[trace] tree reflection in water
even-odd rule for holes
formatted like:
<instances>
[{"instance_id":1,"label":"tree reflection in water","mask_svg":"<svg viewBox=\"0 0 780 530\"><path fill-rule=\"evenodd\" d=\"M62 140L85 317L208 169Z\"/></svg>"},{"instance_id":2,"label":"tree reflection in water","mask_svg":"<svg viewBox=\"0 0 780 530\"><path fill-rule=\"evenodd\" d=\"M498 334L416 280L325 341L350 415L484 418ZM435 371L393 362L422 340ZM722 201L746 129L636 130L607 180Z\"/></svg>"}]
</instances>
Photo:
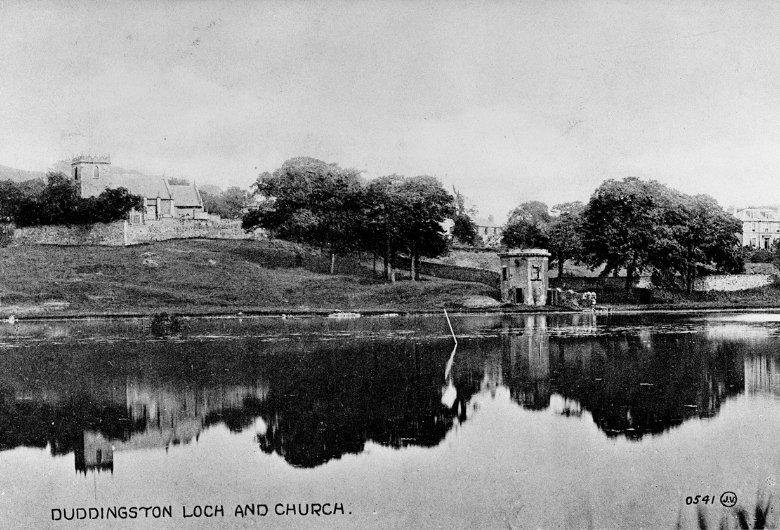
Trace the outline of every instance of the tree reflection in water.
<instances>
[{"instance_id":1,"label":"tree reflection in water","mask_svg":"<svg viewBox=\"0 0 780 530\"><path fill-rule=\"evenodd\" d=\"M271 342L250 338L226 341L157 342L138 344L46 344L35 351L7 351L0 360L0 451L20 446L49 447L53 455L75 452L78 471L112 469L114 452L146 448L162 449L195 441L204 429L222 424L235 433L246 430L260 417L266 426L255 437L263 452L280 454L291 466L311 468L350 453L361 453L367 441L395 448L437 446L454 426L465 423L474 412L476 394L488 399L504 387L518 406L535 411L550 411L551 397L558 394L565 405L555 412L578 421L588 421L585 411L607 436L637 440L669 430L689 419L715 416L726 399L746 391L780 393L778 358L770 339L743 340L732 335L716 336L690 329L597 328L592 316L568 327L548 326L547 316L537 316L485 319L491 328L461 338L450 375L457 399L442 401L443 373L450 353L451 337L407 336Z\"/></svg>"}]
</instances>

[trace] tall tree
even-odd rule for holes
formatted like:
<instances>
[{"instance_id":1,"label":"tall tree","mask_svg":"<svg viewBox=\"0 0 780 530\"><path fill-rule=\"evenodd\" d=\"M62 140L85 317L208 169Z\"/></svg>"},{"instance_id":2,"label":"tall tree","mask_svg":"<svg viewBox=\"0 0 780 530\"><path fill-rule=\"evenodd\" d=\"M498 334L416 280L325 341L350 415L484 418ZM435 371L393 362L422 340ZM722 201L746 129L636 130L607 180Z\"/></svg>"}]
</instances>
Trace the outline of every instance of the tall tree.
<instances>
[{"instance_id":1,"label":"tall tree","mask_svg":"<svg viewBox=\"0 0 780 530\"><path fill-rule=\"evenodd\" d=\"M581 214L584 209L584 203L578 201L556 205L552 209L554 213L558 213L557 217L553 217L548 226L548 233L549 239L548 248L551 253L553 260L557 261L559 279L564 274L564 261L578 258L582 250L582 242L580 234Z\"/></svg>"},{"instance_id":2,"label":"tall tree","mask_svg":"<svg viewBox=\"0 0 780 530\"><path fill-rule=\"evenodd\" d=\"M368 184L366 194L367 221L364 226L363 233L364 247L383 257L384 278L395 281L395 271L396 257L403 237L401 224L404 199L400 189L405 177L393 174L388 176L379 177Z\"/></svg>"},{"instance_id":3,"label":"tall tree","mask_svg":"<svg viewBox=\"0 0 780 530\"><path fill-rule=\"evenodd\" d=\"M0 222L6 223L12 221L16 216L19 206L19 204L23 197L23 194L18 185L12 181L8 180L0 181Z\"/></svg>"},{"instance_id":4,"label":"tall tree","mask_svg":"<svg viewBox=\"0 0 780 530\"><path fill-rule=\"evenodd\" d=\"M722 209L713 198L706 195L689 196L667 188L663 221L658 233L658 239L651 258L654 268L653 281L669 287L681 288L690 293L693 289L695 280L701 271L711 267L724 272L737 272L745 268L739 234L742 228L740 221Z\"/></svg>"},{"instance_id":5,"label":"tall tree","mask_svg":"<svg viewBox=\"0 0 780 530\"><path fill-rule=\"evenodd\" d=\"M454 199L453 204L454 209L453 220L452 235L455 240L462 244L472 246L482 246L483 242L478 233L478 229L472 218L477 212L475 206L466 207L466 197L458 189L453 186L453 195Z\"/></svg>"},{"instance_id":6,"label":"tall tree","mask_svg":"<svg viewBox=\"0 0 780 530\"><path fill-rule=\"evenodd\" d=\"M395 270L396 258L399 253L409 254L413 281L419 277L419 261L422 256L434 257L446 251L447 243L441 223L454 214L453 198L441 185L437 179L427 176L408 178L398 175L389 175L374 180L369 183L366 195L368 208L366 227L368 238L372 243L372 251L384 255L385 277L395 282Z\"/></svg>"},{"instance_id":7,"label":"tall tree","mask_svg":"<svg viewBox=\"0 0 780 530\"><path fill-rule=\"evenodd\" d=\"M203 200L204 209L210 213L216 214L227 219L236 219L241 218L247 199L247 192L236 186L232 186L223 192L217 193L209 193L203 190L199 190Z\"/></svg>"},{"instance_id":8,"label":"tall tree","mask_svg":"<svg viewBox=\"0 0 780 530\"><path fill-rule=\"evenodd\" d=\"M607 180L595 192L582 215L582 233L585 256L591 266L605 265L604 274L626 268L626 291L630 290L636 276L644 270L652 270L654 280L664 285L692 290L694 281L701 271L708 268L729 272L741 270L743 265L739 237L741 225L734 217L727 213L710 197L701 195L692 197L667 187L655 181L644 181L634 178L626 178L621 181Z\"/></svg>"},{"instance_id":9,"label":"tall tree","mask_svg":"<svg viewBox=\"0 0 780 530\"><path fill-rule=\"evenodd\" d=\"M359 240L356 236L362 221L362 182L357 170L347 169L312 158L302 157L288 160L272 174L262 173L254 184L255 192L264 199L259 208L244 216L242 225L247 231L261 226L272 231L279 237L318 246L329 250L331 258L330 274L334 273L336 256L356 248Z\"/></svg>"},{"instance_id":10,"label":"tall tree","mask_svg":"<svg viewBox=\"0 0 780 530\"><path fill-rule=\"evenodd\" d=\"M125 188L110 189L106 190L96 197L82 198L75 183L62 173L48 173L47 183L41 188L34 186L24 190L13 219L19 227L42 225L83 225L97 223L106 223L126 218L131 209L140 207L143 203L143 198L129 194Z\"/></svg>"},{"instance_id":11,"label":"tall tree","mask_svg":"<svg viewBox=\"0 0 780 530\"><path fill-rule=\"evenodd\" d=\"M472 246L482 246L483 242L478 232L477 226L471 218L470 216L463 214L455 214L453 221L452 235L455 240L462 244Z\"/></svg>"},{"instance_id":12,"label":"tall tree","mask_svg":"<svg viewBox=\"0 0 780 530\"><path fill-rule=\"evenodd\" d=\"M442 186L438 179L428 176L418 176L402 180L399 190L403 201L401 207L401 228L403 236L402 243L411 260L411 274L412 280L419 279L419 263L421 257L434 257L445 253L447 249L447 242L441 225L444 220L454 214L453 198Z\"/></svg>"},{"instance_id":13,"label":"tall tree","mask_svg":"<svg viewBox=\"0 0 780 530\"><path fill-rule=\"evenodd\" d=\"M606 181L595 191L582 215L582 234L586 261L592 266L605 265L603 276L623 268L627 271L625 289L629 292L636 277L651 265L652 248L655 244L662 214L660 190L662 186L654 181L646 182L630 176L621 181L611 180Z\"/></svg>"},{"instance_id":14,"label":"tall tree","mask_svg":"<svg viewBox=\"0 0 780 530\"><path fill-rule=\"evenodd\" d=\"M515 221L507 223L503 230L501 239L502 245L508 248L547 248L549 244L549 238L546 232L531 222L517 217Z\"/></svg>"},{"instance_id":15,"label":"tall tree","mask_svg":"<svg viewBox=\"0 0 780 530\"><path fill-rule=\"evenodd\" d=\"M510 212L507 223L503 229L501 239L502 245L511 248L547 248L549 244L548 230L551 219L548 206L544 203L539 201L529 201L519 205Z\"/></svg>"},{"instance_id":16,"label":"tall tree","mask_svg":"<svg viewBox=\"0 0 780 530\"><path fill-rule=\"evenodd\" d=\"M539 201L529 201L521 204L511 211L508 218L508 224L512 224L522 220L543 230L551 219L548 206L544 203Z\"/></svg>"}]
</instances>

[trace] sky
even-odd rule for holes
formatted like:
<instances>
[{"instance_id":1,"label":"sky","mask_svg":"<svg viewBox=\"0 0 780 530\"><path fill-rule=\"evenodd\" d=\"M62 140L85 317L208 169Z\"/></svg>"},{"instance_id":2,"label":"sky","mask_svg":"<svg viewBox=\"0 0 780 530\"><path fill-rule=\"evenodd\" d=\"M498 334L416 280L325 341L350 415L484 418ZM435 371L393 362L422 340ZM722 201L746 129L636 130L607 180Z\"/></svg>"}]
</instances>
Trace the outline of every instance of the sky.
<instances>
[{"instance_id":1,"label":"sky","mask_svg":"<svg viewBox=\"0 0 780 530\"><path fill-rule=\"evenodd\" d=\"M780 186L773 186L780 171L780 3L728 1L407 1L238 1L204 2L0 1L0 165L39 171L76 154L110 154L115 165L151 174L187 178L201 184L250 186L261 172L275 170L291 157L308 156L362 170L368 179L390 174L437 176L448 189L458 188L481 213L501 221L517 204L536 199L551 205L588 198L604 180L632 176L660 181L686 193L707 193L726 206L780 204Z\"/></svg>"}]
</instances>

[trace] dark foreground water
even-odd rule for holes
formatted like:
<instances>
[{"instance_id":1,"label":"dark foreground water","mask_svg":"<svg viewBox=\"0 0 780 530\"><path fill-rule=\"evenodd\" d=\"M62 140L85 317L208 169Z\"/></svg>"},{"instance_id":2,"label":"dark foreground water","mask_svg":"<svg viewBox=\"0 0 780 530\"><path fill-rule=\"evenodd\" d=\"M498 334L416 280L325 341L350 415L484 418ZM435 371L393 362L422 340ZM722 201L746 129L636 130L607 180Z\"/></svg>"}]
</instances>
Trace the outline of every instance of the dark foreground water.
<instances>
[{"instance_id":1,"label":"dark foreground water","mask_svg":"<svg viewBox=\"0 0 780 530\"><path fill-rule=\"evenodd\" d=\"M739 506L754 507L757 499L780 498L780 314L714 314L708 315L453 317L459 343L456 352L444 317L368 318L341 322L325 319L188 320L178 337L155 337L141 322L0 324L0 527L5 528L608 528L699 528L698 516L711 528L736 519L719 501L723 492L734 492Z\"/></svg>"}]
</instances>

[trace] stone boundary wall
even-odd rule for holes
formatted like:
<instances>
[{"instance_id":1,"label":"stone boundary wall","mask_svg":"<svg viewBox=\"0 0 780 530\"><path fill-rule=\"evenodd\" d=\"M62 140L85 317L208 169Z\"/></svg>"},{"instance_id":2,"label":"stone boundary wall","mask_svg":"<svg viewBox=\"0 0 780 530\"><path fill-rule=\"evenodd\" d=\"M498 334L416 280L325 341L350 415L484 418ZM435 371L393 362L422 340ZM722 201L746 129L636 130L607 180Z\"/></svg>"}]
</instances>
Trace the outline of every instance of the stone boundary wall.
<instances>
[{"instance_id":1,"label":"stone boundary wall","mask_svg":"<svg viewBox=\"0 0 780 530\"><path fill-rule=\"evenodd\" d=\"M733 274L731 275L713 275L698 278L694 280L694 291L736 291L764 287L773 283L773 276L768 274Z\"/></svg>"},{"instance_id":2,"label":"stone boundary wall","mask_svg":"<svg viewBox=\"0 0 780 530\"><path fill-rule=\"evenodd\" d=\"M244 232L239 221L222 221L218 222L203 220L192 220L163 219L155 221L147 221L142 225L126 225L125 245L133 245L173 239L189 239L194 238L217 239L255 239L254 234Z\"/></svg>"},{"instance_id":3,"label":"stone boundary wall","mask_svg":"<svg viewBox=\"0 0 780 530\"><path fill-rule=\"evenodd\" d=\"M694 291L733 291L751 289L763 287L773 283L773 276L769 274L725 274L699 277L694 282ZM565 277L560 279L554 278L550 280L550 286L565 289L571 289L575 291L602 290L618 291L623 289L625 284L625 278L575 278ZM640 277L639 281L634 283L634 287L640 289L654 289L649 277Z\"/></svg>"},{"instance_id":4,"label":"stone boundary wall","mask_svg":"<svg viewBox=\"0 0 780 530\"><path fill-rule=\"evenodd\" d=\"M500 273L493 271L479 268L463 267L434 263L420 260L420 274L435 277L461 281L482 283L496 289L500 289ZM410 259L398 257L397 266L408 271L410 267Z\"/></svg>"},{"instance_id":5,"label":"stone boundary wall","mask_svg":"<svg viewBox=\"0 0 780 530\"><path fill-rule=\"evenodd\" d=\"M124 229L124 220L112 223L81 226L42 226L18 228L13 229L12 245L32 245L36 244L47 245L76 246L92 245L107 246L125 246Z\"/></svg>"},{"instance_id":6,"label":"stone boundary wall","mask_svg":"<svg viewBox=\"0 0 780 530\"><path fill-rule=\"evenodd\" d=\"M508 250L506 248L498 246L494 247L476 247L461 245L455 245L455 244L451 246L452 251L453 250L463 251L477 253L495 253L504 251Z\"/></svg>"},{"instance_id":7,"label":"stone boundary wall","mask_svg":"<svg viewBox=\"0 0 780 530\"><path fill-rule=\"evenodd\" d=\"M46 226L14 228L10 245L51 245L74 246L94 245L101 246L127 246L174 239L204 238L209 239L255 239L257 235L242 231L240 221L220 221L164 219L157 221L148 221L142 225L132 225L123 220L106 224L98 223L86 226Z\"/></svg>"},{"instance_id":8,"label":"stone boundary wall","mask_svg":"<svg viewBox=\"0 0 780 530\"><path fill-rule=\"evenodd\" d=\"M595 277L569 277L565 276L562 278L549 278L549 284L550 288L559 288L564 290L583 291L591 291L595 289L623 290L625 286L625 277L620 277L616 278L612 277L601 278ZM634 287L646 287L649 280L644 277L640 277L639 282L634 283Z\"/></svg>"}]
</instances>

